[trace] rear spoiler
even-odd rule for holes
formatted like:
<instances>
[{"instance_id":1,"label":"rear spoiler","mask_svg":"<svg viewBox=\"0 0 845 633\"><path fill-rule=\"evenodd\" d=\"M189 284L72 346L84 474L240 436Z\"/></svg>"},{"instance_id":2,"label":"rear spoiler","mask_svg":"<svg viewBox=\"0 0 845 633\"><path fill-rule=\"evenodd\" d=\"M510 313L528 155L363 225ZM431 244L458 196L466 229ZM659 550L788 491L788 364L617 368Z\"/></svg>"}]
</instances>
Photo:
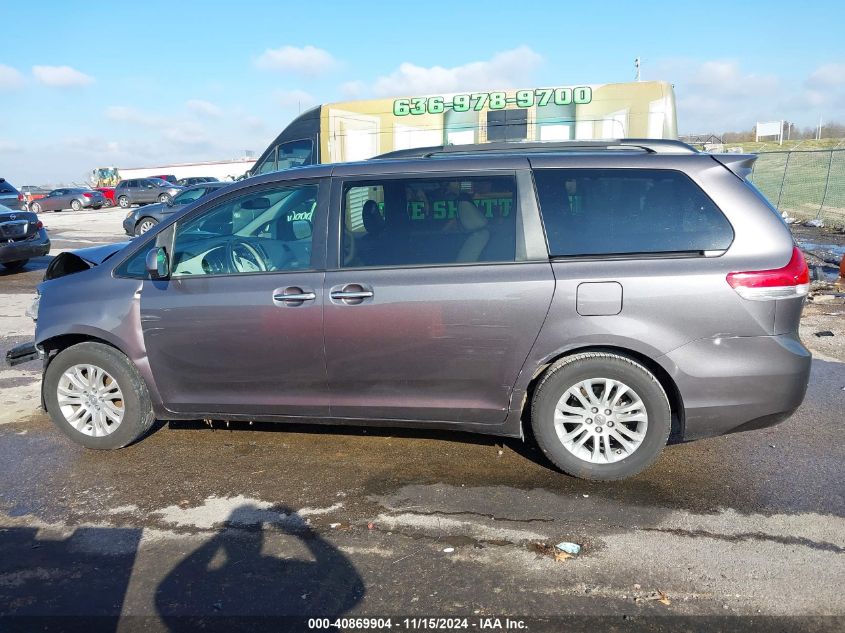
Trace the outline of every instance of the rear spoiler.
<instances>
[{"instance_id":1,"label":"rear spoiler","mask_svg":"<svg viewBox=\"0 0 845 633\"><path fill-rule=\"evenodd\" d=\"M739 154L721 153L719 154L710 154L712 158L724 166L741 179L746 180L752 171L754 163L759 156L756 154Z\"/></svg>"}]
</instances>

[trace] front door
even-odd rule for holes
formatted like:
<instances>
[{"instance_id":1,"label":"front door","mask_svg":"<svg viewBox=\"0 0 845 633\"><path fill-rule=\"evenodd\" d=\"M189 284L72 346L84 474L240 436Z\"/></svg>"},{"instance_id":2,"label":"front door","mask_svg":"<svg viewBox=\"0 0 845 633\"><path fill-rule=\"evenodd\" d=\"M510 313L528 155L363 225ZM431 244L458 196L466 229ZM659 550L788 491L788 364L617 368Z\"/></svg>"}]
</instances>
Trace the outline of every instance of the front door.
<instances>
[{"instance_id":1,"label":"front door","mask_svg":"<svg viewBox=\"0 0 845 633\"><path fill-rule=\"evenodd\" d=\"M325 284L325 338L332 417L500 424L505 420L514 383L540 329L553 295L554 280L549 260L527 246L524 206L519 203L515 173L489 174L480 175L379 178L336 181L332 207L341 229L340 267L327 273ZM531 225L538 231L539 219Z\"/></svg>"},{"instance_id":2,"label":"front door","mask_svg":"<svg viewBox=\"0 0 845 633\"><path fill-rule=\"evenodd\" d=\"M322 297L324 248L319 247L325 226L325 195L319 182L285 181L240 190L190 214L176 225L171 258L171 278L166 281L145 280L141 297L141 320L149 361L167 409L176 412L208 415L289 416L323 416L329 413L323 340L323 306Z\"/></svg>"}]
</instances>

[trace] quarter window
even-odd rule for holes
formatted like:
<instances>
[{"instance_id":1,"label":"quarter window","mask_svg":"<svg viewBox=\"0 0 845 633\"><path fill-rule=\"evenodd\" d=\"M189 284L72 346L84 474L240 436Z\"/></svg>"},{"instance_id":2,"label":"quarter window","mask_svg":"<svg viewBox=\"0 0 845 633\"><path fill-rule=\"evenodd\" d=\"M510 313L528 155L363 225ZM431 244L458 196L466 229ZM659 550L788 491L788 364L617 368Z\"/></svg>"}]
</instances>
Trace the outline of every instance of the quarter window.
<instances>
[{"instance_id":1,"label":"quarter window","mask_svg":"<svg viewBox=\"0 0 845 633\"><path fill-rule=\"evenodd\" d=\"M624 169L544 169L535 171L535 181L551 256L560 256L656 253L697 253L728 248L733 239L732 227L720 210L689 177L680 172L668 170Z\"/></svg>"},{"instance_id":2,"label":"quarter window","mask_svg":"<svg viewBox=\"0 0 845 633\"><path fill-rule=\"evenodd\" d=\"M290 187L278 187L243 194L225 201L202 214L177 224L172 260L172 275L176 277L196 275L257 273L307 269L311 267L312 239L312 224L316 207L318 186L310 184Z\"/></svg>"},{"instance_id":3,"label":"quarter window","mask_svg":"<svg viewBox=\"0 0 845 633\"><path fill-rule=\"evenodd\" d=\"M397 266L450 264L490 262L511 262L524 258L524 246L516 244L521 233L516 185L514 176L486 176L418 179L396 179L349 183L344 188L343 239L342 263L344 267Z\"/></svg>"}]
</instances>

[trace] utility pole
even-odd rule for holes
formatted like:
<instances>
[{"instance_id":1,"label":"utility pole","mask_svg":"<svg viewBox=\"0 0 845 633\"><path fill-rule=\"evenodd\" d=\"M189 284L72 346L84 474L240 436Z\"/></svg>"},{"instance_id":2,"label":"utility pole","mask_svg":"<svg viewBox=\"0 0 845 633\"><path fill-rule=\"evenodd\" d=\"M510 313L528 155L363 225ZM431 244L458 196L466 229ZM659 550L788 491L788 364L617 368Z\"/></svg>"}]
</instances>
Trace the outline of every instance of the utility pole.
<instances>
[{"instance_id":1,"label":"utility pole","mask_svg":"<svg viewBox=\"0 0 845 633\"><path fill-rule=\"evenodd\" d=\"M641 61L639 57L638 57L634 59L635 71L635 81L639 82L641 81L641 77L640 66Z\"/></svg>"},{"instance_id":2,"label":"utility pole","mask_svg":"<svg viewBox=\"0 0 845 633\"><path fill-rule=\"evenodd\" d=\"M817 140L821 140L822 126L822 116L820 115L818 127L817 138Z\"/></svg>"}]
</instances>

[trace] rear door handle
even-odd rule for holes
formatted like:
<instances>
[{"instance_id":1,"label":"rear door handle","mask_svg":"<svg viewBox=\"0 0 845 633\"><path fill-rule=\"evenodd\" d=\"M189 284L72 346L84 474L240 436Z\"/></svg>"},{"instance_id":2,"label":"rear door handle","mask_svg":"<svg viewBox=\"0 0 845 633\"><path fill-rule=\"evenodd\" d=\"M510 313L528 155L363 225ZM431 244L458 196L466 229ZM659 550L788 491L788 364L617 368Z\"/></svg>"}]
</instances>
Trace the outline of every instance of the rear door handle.
<instances>
[{"instance_id":1,"label":"rear door handle","mask_svg":"<svg viewBox=\"0 0 845 633\"><path fill-rule=\"evenodd\" d=\"M371 291L336 291L331 293L331 298L336 299L359 299L372 298L375 294Z\"/></svg>"},{"instance_id":2,"label":"rear door handle","mask_svg":"<svg viewBox=\"0 0 845 633\"><path fill-rule=\"evenodd\" d=\"M296 306L301 305L306 301L312 301L316 299L316 293L310 290L300 288L300 287L291 286L283 289L278 289L273 292L273 303L278 306Z\"/></svg>"},{"instance_id":3,"label":"rear door handle","mask_svg":"<svg viewBox=\"0 0 845 633\"><path fill-rule=\"evenodd\" d=\"M355 283L348 283L341 286L336 286L330 290L329 295L332 301L340 302L341 304L351 306L361 304L374 297L374 293L371 287L367 285Z\"/></svg>"}]
</instances>

